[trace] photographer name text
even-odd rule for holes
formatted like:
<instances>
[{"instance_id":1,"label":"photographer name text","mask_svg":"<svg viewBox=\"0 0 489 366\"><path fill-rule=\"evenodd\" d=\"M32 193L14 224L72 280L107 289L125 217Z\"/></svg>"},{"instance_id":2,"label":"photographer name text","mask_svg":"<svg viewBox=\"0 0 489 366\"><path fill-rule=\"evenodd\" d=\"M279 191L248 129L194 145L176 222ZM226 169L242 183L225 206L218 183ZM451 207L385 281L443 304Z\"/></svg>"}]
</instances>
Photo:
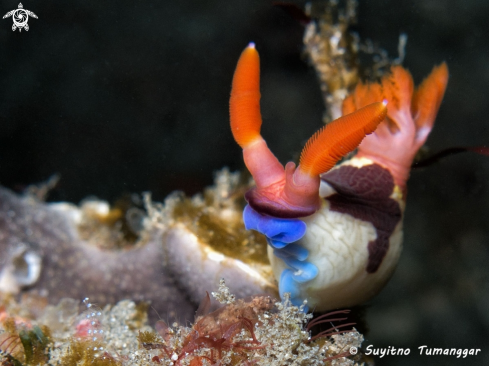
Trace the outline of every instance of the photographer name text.
<instances>
[{"instance_id":1,"label":"photographer name text","mask_svg":"<svg viewBox=\"0 0 489 366\"><path fill-rule=\"evenodd\" d=\"M481 349L470 348L430 348L426 345L418 346L419 355L426 356L453 356L457 358L465 358L468 356L474 356L478 355L481 351ZM398 348L390 346L386 348L374 348L373 344L366 347L365 355L370 355L377 356L380 358L387 356L408 356L411 352L411 348Z\"/></svg>"}]
</instances>

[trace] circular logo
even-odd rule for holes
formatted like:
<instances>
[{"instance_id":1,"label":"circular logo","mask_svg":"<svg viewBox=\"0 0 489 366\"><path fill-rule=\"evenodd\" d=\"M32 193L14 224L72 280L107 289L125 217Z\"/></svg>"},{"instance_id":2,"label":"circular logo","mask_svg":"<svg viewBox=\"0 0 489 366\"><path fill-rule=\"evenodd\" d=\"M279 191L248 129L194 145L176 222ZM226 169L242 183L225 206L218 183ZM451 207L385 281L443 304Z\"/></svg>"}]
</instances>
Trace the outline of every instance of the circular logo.
<instances>
[{"instance_id":1,"label":"circular logo","mask_svg":"<svg viewBox=\"0 0 489 366\"><path fill-rule=\"evenodd\" d=\"M351 355L355 355L359 352L358 351L357 347L351 346L353 347L350 347L349 351Z\"/></svg>"},{"instance_id":2,"label":"circular logo","mask_svg":"<svg viewBox=\"0 0 489 366\"><path fill-rule=\"evenodd\" d=\"M19 28L21 28L25 26L27 24L28 20L28 15L25 9L16 9L12 16L14 24Z\"/></svg>"}]
</instances>

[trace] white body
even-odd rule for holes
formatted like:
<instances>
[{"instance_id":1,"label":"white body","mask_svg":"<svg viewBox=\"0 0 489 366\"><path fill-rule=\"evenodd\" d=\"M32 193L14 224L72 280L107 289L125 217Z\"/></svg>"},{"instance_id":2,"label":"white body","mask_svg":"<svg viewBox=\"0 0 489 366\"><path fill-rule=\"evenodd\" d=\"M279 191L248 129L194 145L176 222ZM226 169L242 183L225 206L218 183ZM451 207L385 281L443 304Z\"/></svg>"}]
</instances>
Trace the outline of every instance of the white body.
<instances>
[{"instance_id":1,"label":"white body","mask_svg":"<svg viewBox=\"0 0 489 366\"><path fill-rule=\"evenodd\" d=\"M301 292L300 296L308 301L309 308L314 311L324 311L337 308L355 306L367 301L379 292L391 276L397 264L402 248L402 218L398 223L390 237L389 247L377 271L369 274L366 270L368 262L368 243L376 238L376 231L372 223L355 218L349 214L337 212L331 210L329 201L325 198L323 206L317 213L304 219L307 225L306 235L298 242L310 252L307 261L315 265L318 269L318 276L312 280L300 285ZM275 276L278 280L283 270L288 268L283 261L273 255L273 248L269 247L268 252ZM354 158L342 164L353 165L359 167L373 163L369 160ZM403 213L404 203L398 190L395 189L391 197L398 201ZM321 193L334 193L331 187L322 186Z\"/></svg>"}]
</instances>

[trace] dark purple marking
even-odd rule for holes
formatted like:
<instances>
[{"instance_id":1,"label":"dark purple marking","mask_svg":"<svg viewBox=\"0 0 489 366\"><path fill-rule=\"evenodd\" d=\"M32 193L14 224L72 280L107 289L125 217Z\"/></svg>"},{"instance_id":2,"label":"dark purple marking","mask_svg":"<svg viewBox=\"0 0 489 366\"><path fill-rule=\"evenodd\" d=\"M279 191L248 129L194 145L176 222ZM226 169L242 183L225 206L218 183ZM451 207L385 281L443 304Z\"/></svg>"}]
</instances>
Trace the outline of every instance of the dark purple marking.
<instances>
[{"instance_id":1,"label":"dark purple marking","mask_svg":"<svg viewBox=\"0 0 489 366\"><path fill-rule=\"evenodd\" d=\"M292 207L283 203L282 201L276 199L272 200L258 190L255 187L245 193L245 199L253 209L261 214L268 215L274 217L288 219L304 217L314 214L320 207L319 197L317 206L301 207Z\"/></svg>"},{"instance_id":2,"label":"dark purple marking","mask_svg":"<svg viewBox=\"0 0 489 366\"><path fill-rule=\"evenodd\" d=\"M377 239L368 243L369 258L366 270L369 273L376 273L389 247L389 239L402 216L401 208L397 202L389 197L392 193L394 188L394 179L389 171L376 163L359 168L351 166L343 166L325 174L320 178L333 187L337 193L327 198L331 205L331 210L342 213L349 214L355 218L372 223L377 233Z\"/></svg>"}]
</instances>

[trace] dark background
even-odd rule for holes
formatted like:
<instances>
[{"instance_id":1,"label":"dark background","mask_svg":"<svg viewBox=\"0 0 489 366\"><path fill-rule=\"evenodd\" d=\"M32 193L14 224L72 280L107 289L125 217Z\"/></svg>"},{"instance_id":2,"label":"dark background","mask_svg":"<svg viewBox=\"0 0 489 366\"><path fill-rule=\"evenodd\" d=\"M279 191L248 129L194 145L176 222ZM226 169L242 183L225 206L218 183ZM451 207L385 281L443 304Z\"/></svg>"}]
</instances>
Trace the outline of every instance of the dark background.
<instances>
[{"instance_id":1,"label":"dark background","mask_svg":"<svg viewBox=\"0 0 489 366\"><path fill-rule=\"evenodd\" d=\"M292 158L321 123L323 104L314 71L301 59L302 26L269 1L189 1L71 1L29 0L22 5L37 14L40 19L29 19L30 32L11 32L12 18L0 21L0 184L19 191L58 172L62 179L49 199L77 202L90 194L111 201L128 192L151 191L158 201L177 188L193 195L212 183L213 172L227 165L233 170L243 169L241 151L232 138L228 124L228 99L232 75L238 56L250 40L256 42L262 61L262 89L263 135L282 163ZM432 167L412 173L405 222L405 248L397 271L385 290L370 305L367 318L370 328L365 345L411 347L411 356L391 356L377 361L377 365L489 365L489 158L470 154L450 157ZM448 89L428 145L433 152L452 146L483 145L489 141L488 105L489 65L489 4L486 0L454 1L431 0L401 1L361 1L357 31L362 39L370 38L396 57L399 32L408 33L405 64L418 84L434 65L446 60L451 71ZM462 360L447 356L416 356L419 346L450 348L482 348L482 356ZM17 8L17 1L0 1L0 13Z\"/></svg>"}]
</instances>

